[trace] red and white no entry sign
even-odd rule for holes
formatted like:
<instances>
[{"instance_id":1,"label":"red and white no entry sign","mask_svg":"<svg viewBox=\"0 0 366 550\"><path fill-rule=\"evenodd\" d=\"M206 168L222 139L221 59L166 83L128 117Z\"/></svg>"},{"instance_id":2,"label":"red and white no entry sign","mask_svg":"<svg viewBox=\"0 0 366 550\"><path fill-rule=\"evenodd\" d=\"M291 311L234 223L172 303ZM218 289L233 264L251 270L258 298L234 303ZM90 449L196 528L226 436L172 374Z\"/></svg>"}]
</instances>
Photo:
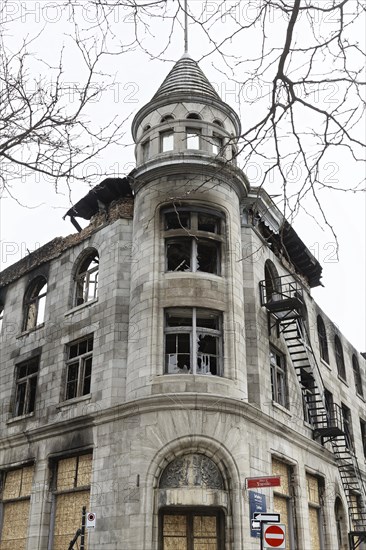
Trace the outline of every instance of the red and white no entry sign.
<instances>
[{"instance_id":1,"label":"red and white no entry sign","mask_svg":"<svg viewBox=\"0 0 366 550\"><path fill-rule=\"evenodd\" d=\"M285 549L285 538L286 526L283 524L266 524L263 528L263 548L270 548Z\"/></svg>"}]
</instances>

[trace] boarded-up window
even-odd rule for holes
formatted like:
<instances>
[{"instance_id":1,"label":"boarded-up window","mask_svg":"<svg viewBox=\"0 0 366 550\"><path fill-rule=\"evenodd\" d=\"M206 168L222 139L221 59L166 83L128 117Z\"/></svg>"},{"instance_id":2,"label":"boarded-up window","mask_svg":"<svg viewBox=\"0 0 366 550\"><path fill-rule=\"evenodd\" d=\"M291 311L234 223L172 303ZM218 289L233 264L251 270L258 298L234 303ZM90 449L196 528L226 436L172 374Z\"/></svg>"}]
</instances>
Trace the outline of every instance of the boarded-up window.
<instances>
[{"instance_id":1,"label":"boarded-up window","mask_svg":"<svg viewBox=\"0 0 366 550\"><path fill-rule=\"evenodd\" d=\"M57 464L56 475L55 498L55 524L53 538L53 550L63 550L68 547L76 532L81 527L82 511L83 506L89 507L91 475L92 469L92 453L59 460ZM85 546L87 549L87 539Z\"/></svg>"},{"instance_id":2,"label":"boarded-up window","mask_svg":"<svg viewBox=\"0 0 366 550\"><path fill-rule=\"evenodd\" d=\"M287 542L286 550L293 550L294 548L295 535L293 519L293 500L291 497L291 467L282 461L272 458L272 474L281 477L281 486L276 488L274 495L274 511L280 514L281 524L286 524Z\"/></svg>"},{"instance_id":3,"label":"boarded-up window","mask_svg":"<svg viewBox=\"0 0 366 550\"><path fill-rule=\"evenodd\" d=\"M27 537L30 507L30 497L34 471L34 465L8 471L5 475L2 498L3 506L3 517L0 541L0 550L25 550L27 542Z\"/></svg>"},{"instance_id":4,"label":"boarded-up window","mask_svg":"<svg viewBox=\"0 0 366 550\"><path fill-rule=\"evenodd\" d=\"M309 515L309 525L311 545L312 550L321 550L321 521L320 523L321 513L320 486L320 481L317 477L310 474L306 474Z\"/></svg>"},{"instance_id":5,"label":"boarded-up window","mask_svg":"<svg viewBox=\"0 0 366 550\"><path fill-rule=\"evenodd\" d=\"M203 509L201 512L189 511L175 512L167 511L161 514L160 521L160 533L161 543L160 548L163 550L223 550L224 546L224 539L222 525L222 515L219 511L212 510L205 512Z\"/></svg>"}]
</instances>

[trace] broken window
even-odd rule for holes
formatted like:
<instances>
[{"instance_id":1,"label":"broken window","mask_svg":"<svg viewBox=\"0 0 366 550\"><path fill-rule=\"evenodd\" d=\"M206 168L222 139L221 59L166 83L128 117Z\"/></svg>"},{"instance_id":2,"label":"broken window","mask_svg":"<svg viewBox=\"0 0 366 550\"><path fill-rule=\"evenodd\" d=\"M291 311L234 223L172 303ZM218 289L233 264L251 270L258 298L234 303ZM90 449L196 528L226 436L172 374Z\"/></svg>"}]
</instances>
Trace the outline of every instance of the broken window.
<instances>
[{"instance_id":1,"label":"broken window","mask_svg":"<svg viewBox=\"0 0 366 550\"><path fill-rule=\"evenodd\" d=\"M29 285L25 295L25 307L24 330L30 330L44 323L47 286L47 280L41 276L33 280L30 285Z\"/></svg>"},{"instance_id":2,"label":"broken window","mask_svg":"<svg viewBox=\"0 0 366 550\"><path fill-rule=\"evenodd\" d=\"M217 213L194 211L184 208L179 208L172 210L166 211L164 215L164 221L166 248L166 270L172 272L185 271L195 272L200 271L220 275L221 247L222 240L221 231L222 217Z\"/></svg>"},{"instance_id":3,"label":"broken window","mask_svg":"<svg viewBox=\"0 0 366 550\"><path fill-rule=\"evenodd\" d=\"M76 284L75 305L77 306L97 298L98 292L99 264L99 258L97 252L94 251L85 258L80 265L77 271L76 278Z\"/></svg>"},{"instance_id":4,"label":"broken window","mask_svg":"<svg viewBox=\"0 0 366 550\"><path fill-rule=\"evenodd\" d=\"M70 343L67 348L67 368L66 379L65 400L67 400L86 395L90 393L91 383L92 362L93 336L92 336Z\"/></svg>"},{"instance_id":5,"label":"broken window","mask_svg":"<svg viewBox=\"0 0 366 550\"><path fill-rule=\"evenodd\" d=\"M335 351L338 374L343 380L346 380L346 374L344 358L342 345L340 340L338 336L336 334L335 339Z\"/></svg>"},{"instance_id":6,"label":"broken window","mask_svg":"<svg viewBox=\"0 0 366 550\"><path fill-rule=\"evenodd\" d=\"M70 542L81 525L83 505L89 508L90 496L90 489L92 470L92 454L90 453L59 460L56 464L54 494L55 504L53 540L52 550L64 550L69 547ZM87 549L87 540L84 548Z\"/></svg>"},{"instance_id":7,"label":"broken window","mask_svg":"<svg viewBox=\"0 0 366 550\"><path fill-rule=\"evenodd\" d=\"M355 355L353 355L352 358L352 362L354 377L356 389L358 395L363 396L363 392L362 381L361 373L358 361Z\"/></svg>"},{"instance_id":8,"label":"broken window","mask_svg":"<svg viewBox=\"0 0 366 550\"><path fill-rule=\"evenodd\" d=\"M272 397L273 401L283 406L284 407L288 407L287 392L287 380L285 359L284 355L277 351L272 348L270 350L270 361L271 377Z\"/></svg>"},{"instance_id":9,"label":"broken window","mask_svg":"<svg viewBox=\"0 0 366 550\"><path fill-rule=\"evenodd\" d=\"M171 129L166 131L160 133L160 152L166 152L170 151L174 149L174 133Z\"/></svg>"},{"instance_id":10,"label":"broken window","mask_svg":"<svg viewBox=\"0 0 366 550\"><path fill-rule=\"evenodd\" d=\"M363 450L364 456L366 460L366 421L360 419L360 423L361 439Z\"/></svg>"},{"instance_id":11,"label":"broken window","mask_svg":"<svg viewBox=\"0 0 366 550\"><path fill-rule=\"evenodd\" d=\"M185 374L222 375L222 331L221 314L210 310L194 308L175 308L166 310L165 332L166 374Z\"/></svg>"},{"instance_id":12,"label":"broken window","mask_svg":"<svg viewBox=\"0 0 366 550\"><path fill-rule=\"evenodd\" d=\"M310 410L314 411L314 407L316 402L316 387L314 377L304 369L301 369L300 375L301 377L301 383L303 402L303 406L304 420L309 423L312 424L315 419L310 413Z\"/></svg>"},{"instance_id":13,"label":"broken window","mask_svg":"<svg viewBox=\"0 0 366 550\"><path fill-rule=\"evenodd\" d=\"M343 403L341 403L341 408L344 427L344 429L346 444L349 449L354 449L354 445L353 428L352 423L351 412L349 408Z\"/></svg>"},{"instance_id":14,"label":"broken window","mask_svg":"<svg viewBox=\"0 0 366 550\"><path fill-rule=\"evenodd\" d=\"M317 317L317 329L319 345L320 355L321 359L325 361L325 362L329 364L329 357L326 331L323 319L319 314Z\"/></svg>"},{"instance_id":15,"label":"broken window","mask_svg":"<svg viewBox=\"0 0 366 550\"><path fill-rule=\"evenodd\" d=\"M32 465L5 472L3 476L2 505L2 519L0 535L0 546L1 550L26 550L28 539L27 535L30 509L30 498L33 480L34 470L34 466Z\"/></svg>"},{"instance_id":16,"label":"broken window","mask_svg":"<svg viewBox=\"0 0 366 550\"><path fill-rule=\"evenodd\" d=\"M194 149L196 150L200 149L200 140L201 130L198 128L187 128L186 131L186 145L187 149Z\"/></svg>"},{"instance_id":17,"label":"broken window","mask_svg":"<svg viewBox=\"0 0 366 550\"><path fill-rule=\"evenodd\" d=\"M21 363L16 366L16 388L14 412L15 417L20 416L34 412L35 406L36 393L39 364L39 358L37 357Z\"/></svg>"}]
</instances>

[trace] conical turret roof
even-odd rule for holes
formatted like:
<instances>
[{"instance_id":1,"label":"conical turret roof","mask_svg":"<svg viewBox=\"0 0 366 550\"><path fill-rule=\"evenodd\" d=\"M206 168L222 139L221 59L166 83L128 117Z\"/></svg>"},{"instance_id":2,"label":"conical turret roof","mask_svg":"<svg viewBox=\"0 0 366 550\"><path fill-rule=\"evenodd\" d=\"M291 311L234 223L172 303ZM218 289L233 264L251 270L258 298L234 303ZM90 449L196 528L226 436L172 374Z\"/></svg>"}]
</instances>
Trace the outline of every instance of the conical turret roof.
<instances>
[{"instance_id":1,"label":"conical turret roof","mask_svg":"<svg viewBox=\"0 0 366 550\"><path fill-rule=\"evenodd\" d=\"M176 63L150 101L137 112L132 123L132 135L136 142L137 129L143 118L153 111L165 105L173 103L184 102L201 103L215 107L223 112L234 122L236 129L236 134L240 135L241 129L239 117L235 111L227 104L223 101L196 62L192 59L187 52Z\"/></svg>"},{"instance_id":2,"label":"conical turret roof","mask_svg":"<svg viewBox=\"0 0 366 550\"><path fill-rule=\"evenodd\" d=\"M180 60L173 67L153 97L152 101L157 99L164 98L173 94L182 94L196 96L204 96L221 101L220 97L211 84L198 65L188 54L184 54Z\"/></svg>"}]
</instances>

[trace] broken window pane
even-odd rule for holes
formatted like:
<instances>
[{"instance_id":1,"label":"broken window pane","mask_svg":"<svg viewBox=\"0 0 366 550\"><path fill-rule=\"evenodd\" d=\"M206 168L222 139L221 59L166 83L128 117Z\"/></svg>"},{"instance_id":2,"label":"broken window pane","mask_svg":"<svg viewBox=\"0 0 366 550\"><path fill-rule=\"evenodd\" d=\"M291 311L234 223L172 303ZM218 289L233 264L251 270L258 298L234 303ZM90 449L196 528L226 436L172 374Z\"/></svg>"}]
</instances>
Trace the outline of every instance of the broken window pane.
<instances>
[{"instance_id":1,"label":"broken window pane","mask_svg":"<svg viewBox=\"0 0 366 550\"><path fill-rule=\"evenodd\" d=\"M98 290L99 259L97 254L94 253L88 256L81 264L77 273L76 278L75 301L76 306L97 298Z\"/></svg>"},{"instance_id":2,"label":"broken window pane","mask_svg":"<svg viewBox=\"0 0 366 550\"><path fill-rule=\"evenodd\" d=\"M220 314L207 310L193 308L189 317L188 312L184 312L178 309L168 311L166 315L166 331L165 342L166 364L166 372L170 374L186 373L219 375L221 333L219 329L220 321ZM196 346L192 346L192 342L196 342Z\"/></svg>"},{"instance_id":3,"label":"broken window pane","mask_svg":"<svg viewBox=\"0 0 366 550\"><path fill-rule=\"evenodd\" d=\"M197 374L208 374L217 375L218 344L218 338L207 334L203 335L198 335L197 367Z\"/></svg>"},{"instance_id":4,"label":"broken window pane","mask_svg":"<svg viewBox=\"0 0 366 550\"><path fill-rule=\"evenodd\" d=\"M33 281L28 288L25 299L25 315L24 330L31 330L44 322L47 287L47 283L44 277L40 276Z\"/></svg>"},{"instance_id":5,"label":"broken window pane","mask_svg":"<svg viewBox=\"0 0 366 550\"><path fill-rule=\"evenodd\" d=\"M202 231L205 231L213 233L220 233L219 228L220 230L220 218L217 216L202 213L198 213L198 229Z\"/></svg>"},{"instance_id":6,"label":"broken window pane","mask_svg":"<svg viewBox=\"0 0 366 550\"><path fill-rule=\"evenodd\" d=\"M19 416L33 412L35 407L37 380L38 369L39 365L39 358L35 358L18 365L16 366L16 391L14 412L14 416Z\"/></svg>"},{"instance_id":7,"label":"broken window pane","mask_svg":"<svg viewBox=\"0 0 366 550\"><path fill-rule=\"evenodd\" d=\"M178 241L167 241L167 271L191 271L191 247L192 249L191 239L181 239Z\"/></svg>"},{"instance_id":8,"label":"broken window pane","mask_svg":"<svg viewBox=\"0 0 366 550\"><path fill-rule=\"evenodd\" d=\"M199 240L197 244L197 271L201 271L209 273L217 274L218 272L219 259L218 257L219 243L201 240Z\"/></svg>"},{"instance_id":9,"label":"broken window pane","mask_svg":"<svg viewBox=\"0 0 366 550\"><path fill-rule=\"evenodd\" d=\"M210 213L190 211L177 208L176 212L166 212L164 216L164 225L166 232L174 230L174 238L166 238L167 271L176 272L182 271L203 272L216 274L220 274L221 238L219 237L221 226L221 217ZM202 231L211 234L208 238L201 238L198 232Z\"/></svg>"},{"instance_id":10,"label":"broken window pane","mask_svg":"<svg viewBox=\"0 0 366 550\"><path fill-rule=\"evenodd\" d=\"M190 213L182 211L178 211L165 214L165 228L166 230L186 228L190 228Z\"/></svg>"}]
</instances>

